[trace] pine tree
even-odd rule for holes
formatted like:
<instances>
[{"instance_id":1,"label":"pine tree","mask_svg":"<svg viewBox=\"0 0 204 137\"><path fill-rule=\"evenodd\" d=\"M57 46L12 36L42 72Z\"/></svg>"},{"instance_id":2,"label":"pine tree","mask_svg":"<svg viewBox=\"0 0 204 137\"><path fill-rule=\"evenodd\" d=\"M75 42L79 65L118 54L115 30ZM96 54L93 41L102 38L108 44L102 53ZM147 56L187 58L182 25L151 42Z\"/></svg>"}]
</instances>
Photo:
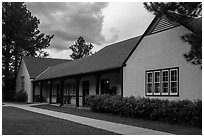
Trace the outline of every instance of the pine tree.
<instances>
[{"instance_id":1,"label":"pine tree","mask_svg":"<svg viewBox=\"0 0 204 137\"><path fill-rule=\"evenodd\" d=\"M46 35L39 32L41 31L37 28L40 23L39 19L31 15L31 13L23 2L3 2L2 5L2 63L3 89L6 94L4 94L7 98L7 99L11 98L12 95L6 95L11 93L8 92L14 92L15 82L15 81L22 56L28 55L31 56L47 56L48 54L42 50L50 46L50 42L54 35Z\"/></svg>"},{"instance_id":2,"label":"pine tree","mask_svg":"<svg viewBox=\"0 0 204 137\"><path fill-rule=\"evenodd\" d=\"M93 47L93 45L91 43L89 44L86 43L84 38L80 36L75 43L76 44L74 44L69 47L72 51L73 52L70 56L71 58L75 60L75 59L79 59L80 58L85 57L92 54L91 50Z\"/></svg>"}]
</instances>

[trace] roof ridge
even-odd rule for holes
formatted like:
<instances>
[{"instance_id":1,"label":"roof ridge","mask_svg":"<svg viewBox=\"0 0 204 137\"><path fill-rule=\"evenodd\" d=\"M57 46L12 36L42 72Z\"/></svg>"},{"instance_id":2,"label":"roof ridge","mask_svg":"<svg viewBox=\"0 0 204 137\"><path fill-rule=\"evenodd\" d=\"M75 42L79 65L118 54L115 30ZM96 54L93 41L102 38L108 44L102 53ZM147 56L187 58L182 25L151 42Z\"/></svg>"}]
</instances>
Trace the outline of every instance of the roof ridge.
<instances>
[{"instance_id":1,"label":"roof ridge","mask_svg":"<svg viewBox=\"0 0 204 137\"><path fill-rule=\"evenodd\" d=\"M84 57L74 60L70 60L73 62L71 63L81 60L86 60L88 58L92 57L97 54L102 50L105 50L103 49L116 45L114 46L119 46L117 44L130 40L141 37L141 35L137 36L121 41L108 45L101 49L97 52L91 55ZM52 67L50 68L57 67L59 65L66 64L67 63L67 64L71 62L62 62L64 63L57 64L49 67Z\"/></svg>"},{"instance_id":2,"label":"roof ridge","mask_svg":"<svg viewBox=\"0 0 204 137\"><path fill-rule=\"evenodd\" d=\"M87 73L99 71L116 68L123 67L123 63L132 50L137 44L137 43L141 37L142 36L137 36L119 42L108 45L103 48L94 54L89 56L78 59L68 62L66 62L51 66L50 69L36 79L36 81L45 79L50 78L56 78L61 76L65 76L74 75L82 73Z\"/></svg>"},{"instance_id":3,"label":"roof ridge","mask_svg":"<svg viewBox=\"0 0 204 137\"><path fill-rule=\"evenodd\" d=\"M30 57L28 58L32 57L30 58L42 59L46 59L59 60L63 60L72 61L70 59L66 59L54 58L49 58L51 57L47 58L46 57L44 58L45 57L40 57L28 56L23 56L23 58L25 58Z\"/></svg>"}]
</instances>

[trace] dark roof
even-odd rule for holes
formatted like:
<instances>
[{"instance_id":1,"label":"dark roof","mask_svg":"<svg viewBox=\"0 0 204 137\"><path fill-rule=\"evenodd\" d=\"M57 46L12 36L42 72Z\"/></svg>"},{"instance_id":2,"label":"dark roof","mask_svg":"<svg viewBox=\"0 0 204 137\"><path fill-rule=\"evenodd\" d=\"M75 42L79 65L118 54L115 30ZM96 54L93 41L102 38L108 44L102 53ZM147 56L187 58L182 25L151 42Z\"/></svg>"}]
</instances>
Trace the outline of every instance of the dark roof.
<instances>
[{"instance_id":1,"label":"dark roof","mask_svg":"<svg viewBox=\"0 0 204 137\"><path fill-rule=\"evenodd\" d=\"M30 76L30 78L35 78L49 67L55 65L63 63L68 61L69 60L60 59L46 58L34 57L30 56L26 56L24 57L23 58L23 59L27 68L28 72Z\"/></svg>"},{"instance_id":2,"label":"dark roof","mask_svg":"<svg viewBox=\"0 0 204 137\"><path fill-rule=\"evenodd\" d=\"M141 36L136 37L123 41L110 45L104 48L98 52L93 55L83 58L69 62L67 62L57 65L50 67L46 72L39 76L36 80L39 80L56 78L74 75L86 73L95 72L112 69L122 67L127 60L131 55L138 45L143 38L143 37L147 35L152 34L152 32L156 33L182 25L186 27L186 25L182 24L179 22L175 20L169 20L165 17L164 16L162 17L156 16L143 35ZM202 18L201 20L196 20L202 22ZM191 24L191 26L196 26ZM201 22L201 26L202 28L202 24ZM201 27L199 26L197 25L197 27ZM188 26L190 25L189 23Z\"/></svg>"},{"instance_id":3,"label":"dark roof","mask_svg":"<svg viewBox=\"0 0 204 137\"><path fill-rule=\"evenodd\" d=\"M96 53L90 56L71 61L72 62L66 62L62 64L56 65L51 67L43 74L37 78L37 80L48 79L52 78L56 78L66 76L75 75L85 73L94 72L112 69L122 67L123 63L128 56L131 52L138 42L141 36L139 36L127 40L110 45L105 47Z\"/></svg>"}]
</instances>

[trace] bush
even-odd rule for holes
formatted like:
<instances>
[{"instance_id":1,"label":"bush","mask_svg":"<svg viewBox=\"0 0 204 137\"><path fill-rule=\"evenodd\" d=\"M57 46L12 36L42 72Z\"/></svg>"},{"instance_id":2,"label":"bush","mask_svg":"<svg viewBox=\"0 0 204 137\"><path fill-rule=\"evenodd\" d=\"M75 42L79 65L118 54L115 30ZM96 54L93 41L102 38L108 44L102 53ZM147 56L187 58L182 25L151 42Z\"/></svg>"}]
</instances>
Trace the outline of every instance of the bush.
<instances>
[{"instance_id":1,"label":"bush","mask_svg":"<svg viewBox=\"0 0 204 137\"><path fill-rule=\"evenodd\" d=\"M177 124L190 125L200 127L202 126L202 101L200 100L192 101L188 100L168 101L170 100L153 99L141 97L133 97L135 96L127 97L123 97L116 95L117 96L105 95L89 95L91 96L87 96L85 101L87 106L91 107L91 111L92 110L96 112L107 113L117 114L122 116L140 118L170 122L170 123Z\"/></svg>"},{"instance_id":2,"label":"bush","mask_svg":"<svg viewBox=\"0 0 204 137\"><path fill-rule=\"evenodd\" d=\"M26 102L27 100L27 93L21 90L22 91L18 92L14 95L14 100L18 102Z\"/></svg>"}]
</instances>

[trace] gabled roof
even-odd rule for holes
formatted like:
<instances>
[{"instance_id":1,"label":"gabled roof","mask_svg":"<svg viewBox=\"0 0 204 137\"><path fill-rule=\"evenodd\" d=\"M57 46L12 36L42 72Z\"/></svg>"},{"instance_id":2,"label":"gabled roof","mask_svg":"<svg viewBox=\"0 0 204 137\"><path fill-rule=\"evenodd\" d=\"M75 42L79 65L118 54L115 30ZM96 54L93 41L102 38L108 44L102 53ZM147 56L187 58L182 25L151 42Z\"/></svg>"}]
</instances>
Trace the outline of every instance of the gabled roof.
<instances>
[{"instance_id":1,"label":"gabled roof","mask_svg":"<svg viewBox=\"0 0 204 137\"><path fill-rule=\"evenodd\" d=\"M68 61L69 60L60 59L46 58L34 57L30 56L27 56L23 57L23 59L27 68L29 74L31 79L35 78L49 67L55 65L63 63Z\"/></svg>"},{"instance_id":2,"label":"gabled roof","mask_svg":"<svg viewBox=\"0 0 204 137\"><path fill-rule=\"evenodd\" d=\"M198 33L202 32L202 17L192 19L184 20L186 21L181 20L181 17L179 18L180 15L179 15L175 13L171 13L168 15L172 18L168 18L167 16L156 16L153 20L151 24L149 26L145 33L145 35L149 35L157 33L170 29L180 26L184 26L185 27L191 31L195 33Z\"/></svg>"},{"instance_id":3,"label":"gabled roof","mask_svg":"<svg viewBox=\"0 0 204 137\"><path fill-rule=\"evenodd\" d=\"M136 37L120 42L104 47L103 49L92 55L84 58L82 58L61 64L50 67L46 72L37 78L37 80L48 79L74 75L86 73L94 72L112 69L122 67L123 65L123 63L138 42L140 38L140 36L138 37Z\"/></svg>"},{"instance_id":4,"label":"gabled roof","mask_svg":"<svg viewBox=\"0 0 204 137\"><path fill-rule=\"evenodd\" d=\"M151 23L142 36L135 37L130 39L113 44L106 47L99 51L93 55L83 58L78 59L70 62L66 62L58 65L53 66L46 70L43 74L39 76L36 80L41 80L57 78L62 77L75 75L94 72L98 72L100 71L123 67L133 52L134 52L141 41L145 36L157 33L182 25L186 27L186 26L177 21L168 20L165 16L162 17L156 16ZM191 24L191 26L196 26ZM202 28L202 24L201 22L201 26ZM201 21L202 23L202 18ZM190 25L189 23L188 26Z\"/></svg>"}]
</instances>

